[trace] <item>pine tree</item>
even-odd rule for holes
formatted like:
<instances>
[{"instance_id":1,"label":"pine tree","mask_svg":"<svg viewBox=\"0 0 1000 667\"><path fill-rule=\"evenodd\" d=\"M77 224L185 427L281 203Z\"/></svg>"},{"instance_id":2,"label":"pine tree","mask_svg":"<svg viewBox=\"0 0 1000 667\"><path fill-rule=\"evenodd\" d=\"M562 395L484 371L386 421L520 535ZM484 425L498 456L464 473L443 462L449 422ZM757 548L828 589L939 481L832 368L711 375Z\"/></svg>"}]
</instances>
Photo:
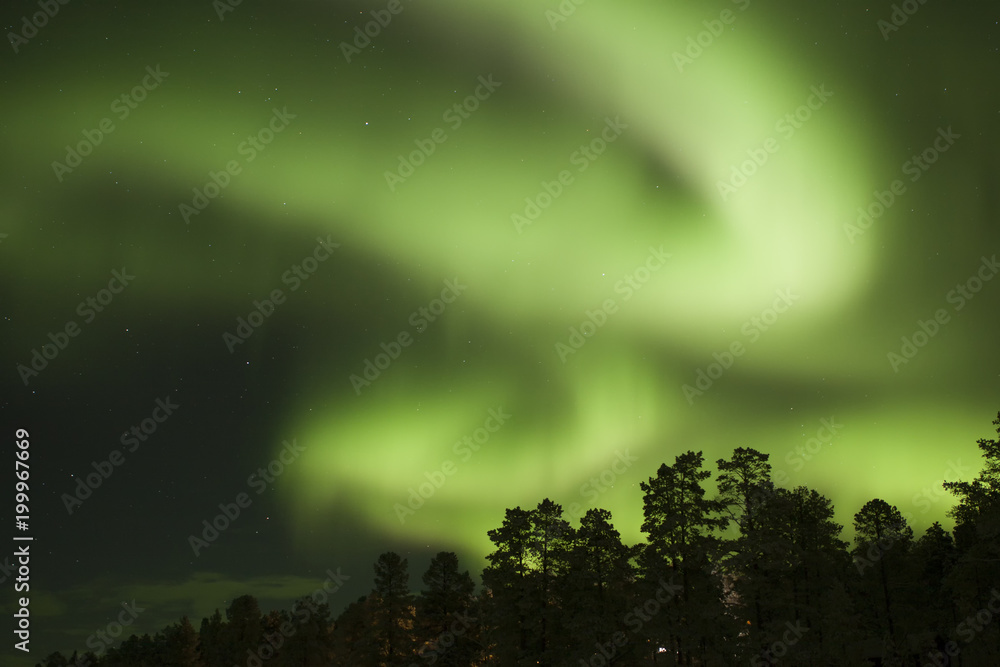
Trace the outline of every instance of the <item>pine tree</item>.
<instances>
[{"instance_id":1,"label":"pine tree","mask_svg":"<svg viewBox=\"0 0 1000 667\"><path fill-rule=\"evenodd\" d=\"M943 483L944 488L958 497L958 504L949 512L956 520L956 541L961 554L961 565L964 569L975 570L983 576L976 582L981 594L1000 585L1000 568L995 565L1000 562L1000 438L994 440L981 438L977 443L985 459L983 469L972 482L958 481ZM994 422L1000 436L1000 412Z\"/></svg>"},{"instance_id":2,"label":"pine tree","mask_svg":"<svg viewBox=\"0 0 1000 667\"><path fill-rule=\"evenodd\" d=\"M780 629L783 642L788 646L788 657L797 656L799 660L808 664L819 664L831 658L840 662L851 662L844 650L844 642L855 637L854 619L851 615L847 581L850 558L847 550L848 544L840 539L842 526L833 521L834 507L830 500L814 490L800 486L791 491L779 490L777 496L786 499L782 504L788 511L787 520L778 522L785 534L781 541L788 545L786 578L791 586L790 613L773 634L774 642ZM787 641L785 634L789 622L794 629L794 645Z\"/></svg>"},{"instance_id":3,"label":"pine tree","mask_svg":"<svg viewBox=\"0 0 1000 667\"><path fill-rule=\"evenodd\" d=\"M110 649L101 658L100 665L110 667L158 667L162 662L157 652L157 647L155 639L146 633L140 637L133 634L117 647Z\"/></svg>"},{"instance_id":4,"label":"pine tree","mask_svg":"<svg viewBox=\"0 0 1000 667\"><path fill-rule=\"evenodd\" d=\"M745 643L754 652L764 648L764 616L762 612L762 598L768 595L768 585L760 572L768 546L764 541L764 532L761 528L763 507L774 492L768 455L751 448L736 448L730 461L719 459L717 485L719 493L718 500L723 503L730 518L738 526L738 536L729 543L722 565L735 596L734 610L738 617L746 620Z\"/></svg>"},{"instance_id":5,"label":"pine tree","mask_svg":"<svg viewBox=\"0 0 1000 667\"><path fill-rule=\"evenodd\" d=\"M317 604L310 597L306 596L296 600L293 605L292 612L287 619L290 626L290 633L285 639L280 651L280 659L277 664L290 667L324 667L331 663L334 646L330 608L327 603Z\"/></svg>"},{"instance_id":6,"label":"pine tree","mask_svg":"<svg viewBox=\"0 0 1000 667\"><path fill-rule=\"evenodd\" d=\"M207 667L232 667L226 661L224 642L224 636L227 630L226 624L221 617L220 611L216 609L211 617L202 619L199 631L199 651L203 664Z\"/></svg>"},{"instance_id":7,"label":"pine tree","mask_svg":"<svg viewBox=\"0 0 1000 667\"><path fill-rule=\"evenodd\" d=\"M679 585L681 590L679 604L666 605L658 622L645 624L644 634L656 651L662 646L681 664L690 665L723 643L730 631L724 609L721 574L715 567L720 549L720 540L716 532L724 529L729 520L722 515L726 507L721 501L707 499L702 485L712 474L703 469L703 454L690 451L677 456L673 466L661 465L656 476L640 484L644 497L644 519L641 529L648 537L648 544L643 551L641 564L645 581L644 592L649 597L664 578Z\"/></svg>"},{"instance_id":8,"label":"pine tree","mask_svg":"<svg viewBox=\"0 0 1000 667\"><path fill-rule=\"evenodd\" d=\"M373 635L373 616L368 596L363 596L346 607L336 619L332 634L333 664L339 667L354 667L358 665L366 665L375 664L379 658L379 648Z\"/></svg>"},{"instance_id":9,"label":"pine tree","mask_svg":"<svg viewBox=\"0 0 1000 667\"><path fill-rule=\"evenodd\" d=\"M639 550L623 544L619 533L611 523L611 513L603 509L590 509L582 519L569 558L569 570L566 586L567 592L563 610L570 633L570 649L565 659L569 664L589 664L594 655L612 653L615 662L638 660L638 643L631 628L626 626L626 618L634 595L637 572L634 562Z\"/></svg>"},{"instance_id":10,"label":"pine tree","mask_svg":"<svg viewBox=\"0 0 1000 667\"><path fill-rule=\"evenodd\" d=\"M257 650L257 654L264 665L275 666L282 664L282 652L287 640L288 628L294 628L292 615L284 610L272 610L263 616L261 623L262 627L262 636L261 643Z\"/></svg>"},{"instance_id":11,"label":"pine tree","mask_svg":"<svg viewBox=\"0 0 1000 667\"><path fill-rule=\"evenodd\" d=\"M502 527L488 531L488 536L496 549L486 557L489 563L482 573L483 584L487 590L484 594L484 604L488 625L486 629L488 649L502 667L518 665L522 659L528 660L530 631L527 621L527 610L533 603L530 594L532 528L530 512L516 507L505 511L505 516Z\"/></svg>"},{"instance_id":12,"label":"pine tree","mask_svg":"<svg viewBox=\"0 0 1000 667\"><path fill-rule=\"evenodd\" d=\"M995 529L996 512L1000 507L1000 439L983 439L976 441L985 460L983 469L973 482L958 481L944 482L943 487L958 497L960 503L953 509L952 514L959 524L977 524L985 518L992 519L988 528ZM1000 411L993 423L996 427L997 433L1000 437Z\"/></svg>"},{"instance_id":13,"label":"pine tree","mask_svg":"<svg viewBox=\"0 0 1000 667\"><path fill-rule=\"evenodd\" d=\"M934 522L914 544L910 553L909 584L901 597L901 603L910 623L907 632L911 637L919 638L921 644L920 653L925 654L935 651L943 651L947 644L946 628L956 626L958 622L957 611L949 581L958 556L952 536L938 522Z\"/></svg>"},{"instance_id":14,"label":"pine tree","mask_svg":"<svg viewBox=\"0 0 1000 667\"><path fill-rule=\"evenodd\" d=\"M976 441L984 459L983 469L973 481L944 482L943 487L958 497L958 503L949 513L957 520L954 532L957 561L948 579L949 586L955 596L960 628L980 627L974 620L977 614L1000 601L1000 437L996 439L981 439ZM971 643L963 650L962 659L993 664L1000 663L1000 623L992 622L973 634ZM1000 412L993 422L1000 436ZM967 635L958 639L967 643L971 638Z\"/></svg>"},{"instance_id":15,"label":"pine tree","mask_svg":"<svg viewBox=\"0 0 1000 667\"><path fill-rule=\"evenodd\" d=\"M78 663L78 667L94 667L102 664L100 658L92 651L86 651Z\"/></svg>"},{"instance_id":16,"label":"pine tree","mask_svg":"<svg viewBox=\"0 0 1000 667\"><path fill-rule=\"evenodd\" d=\"M408 666L414 655L414 614L413 597L409 590L408 581L407 561L394 552L387 552L380 555L375 565L375 586L370 597L372 608L373 633L379 648L379 665L386 667Z\"/></svg>"},{"instance_id":17,"label":"pine tree","mask_svg":"<svg viewBox=\"0 0 1000 667\"><path fill-rule=\"evenodd\" d=\"M198 644L198 635L195 631L187 616L183 616L179 623L167 627L164 632L164 648L163 653L167 664L176 667L202 667Z\"/></svg>"},{"instance_id":18,"label":"pine tree","mask_svg":"<svg viewBox=\"0 0 1000 667\"><path fill-rule=\"evenodd\" d=\"M760 521L760 507L773 491L773 483L771 479L772 468L769 462L769 454L765 454L751 448L736 448L730 461L719 459L717 463L719 474L717 480L719 495L718 499L725 505L731 519L735 521L743 535L751 535L758 529Z\"/></svg>"},{"instance_id":19,"label":"pine tree","mask_svg":"<svg viewBox=\"0 0 1000 667\"><path fill-rule=\"evenodd\" d=\"M534 564L532 580L534 584L534 595L537 605L533 610L537 615L537 638L536 651L539 665L553 665L558 663L569 649L567 632L563 626L563 613L564 582L570 566L569 557L575 535L573 529L567 521L562 518L563 508L546 497L530 514L531 532L530 548L531 560Z\"/></svg>"},{"instance_id":20,"label":"pine tree","mask_svg":"<svg viewBox=\"0 0 1000 667\"><path fill-rule=\"evenodd\" d=\"M473 615L475 585L468 571L460 572L457 555L452 552L439 552L432 559L422 578L425 588L419 595L416 605L417 613L416 624L419 649L417 653L423 660L447 667L457 667L471 664L480 652L476 639L478 634L477 622Z\"/></svg>"},{"instance_id":21,"label":"pine tree","mask_svg":"<svg viewBox=\"0 0 1000 667\"><path fill-rule=\"evenodd\" d=\"M881 628L889 656L898 657L901 652L902 637L897 632L897 611L893 601L896 590L903 582L900 574L905 566L907 553L912 545L913 532L898 509L881 499L876 498L866 503L854 517L855 536L854 563L865 584L859 591L862 597L870 602L867 609L876 627ZM876 593L872 595L872 588L868 581L873 582Z\"/></svg>"},{"instance_id":22,"label":"pine tree","mask_svg":"<svg viewBox=\"0 0 1000 667\"><path fill-rule=\"evenodd\" d=\"M250 656L258 652L262 642L263 632L263 619L259 605L255 597L249 594L238 597L232 601L226 612L227 622L222 637L222 654L225 665L244 664Z\"/></svg>"}]
</instances>

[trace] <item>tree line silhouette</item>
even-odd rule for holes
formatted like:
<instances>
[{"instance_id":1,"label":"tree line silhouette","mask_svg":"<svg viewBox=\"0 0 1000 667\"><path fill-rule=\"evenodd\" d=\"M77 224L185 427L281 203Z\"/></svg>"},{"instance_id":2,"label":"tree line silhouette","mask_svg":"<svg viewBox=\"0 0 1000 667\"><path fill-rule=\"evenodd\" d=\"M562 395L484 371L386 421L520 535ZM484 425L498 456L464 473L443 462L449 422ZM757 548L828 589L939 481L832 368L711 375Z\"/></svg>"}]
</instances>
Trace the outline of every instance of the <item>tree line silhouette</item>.
<instances>
[{"instance_id":1,"label":"tree line silhouette","mask_svg":"<svg viewBox=\"0 0 1000 667\"><path fill-rule=\"evenodd\" d=\"M288 610L262 611L251 594L232 600L223 619L218 609L195 630L187 616L151 636L133 636L101 655L50 655L37 667L183 667L336 666L408 667L417 665L470 666L741 665L933 665L994 666L1000 664L1000 438L977 441L986 464L975 480L942 483L957 501L950 511L956 526L949 533L937 521L917 539L900 510L879 498L869 500L854 516L854 544L843 541L830 499L802 485L791 490L773 485L768 454L737 447L730 458L717 460L716 496L708 497L705 486L711 476L700 452L686 451L642 484L645 543L624 545L607 509L589 509L576 528L563 518L562 506L546 498L533 509L507 509L501 526L487 533L495 549L488 555L480 592L453 552L439 552L431 561L418 594L411 593L407 561L394 551L381 554L374 566L374 588L333 619L329 606L305 595ZM994 423L1000 436L1000 412Z\"/></svg>"}]
</instances>

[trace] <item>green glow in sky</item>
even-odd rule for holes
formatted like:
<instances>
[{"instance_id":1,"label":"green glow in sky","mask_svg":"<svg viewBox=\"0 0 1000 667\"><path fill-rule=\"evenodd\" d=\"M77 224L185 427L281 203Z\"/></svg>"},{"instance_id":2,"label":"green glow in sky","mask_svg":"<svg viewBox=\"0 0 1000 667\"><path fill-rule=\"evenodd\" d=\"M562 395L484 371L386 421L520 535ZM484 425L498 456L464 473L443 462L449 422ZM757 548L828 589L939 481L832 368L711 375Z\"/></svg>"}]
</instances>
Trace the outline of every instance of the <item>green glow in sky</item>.
<instances>
[{"instance_id":1,"label":"green glow in sky","mask_svg":"<svg viewBox=\"0 0 1000 667\"><path fill-rule=\"evenodd\" d=\"M919 396L887 372L883 356L844 349L844 330L863 336L853 319L875 272L878 230L858 244L849 243L842 226L868 198L874 174L887 168L870 130L856 121L865 104L837 71L820 74L796 59L745 13L740 31L725 34L681 74L664 43L681 42L697 16L664 5L660 20L643 20L650 8L590 5L552 35L532 3L506 3L501 31L522 47L518 56L538 70L555 72L548 130L525 141L509 106L515 83L503 88L398 191L349 209L364 220L353 241L394 248L393 256L430 281L452 273L470 284L459 311L444 314L437 335L462 343L474 320L519 355L520 364L482 364L469 382L438 381L443 367L395 363L365 396L340 402L330 415L292 414L289 428L317 445L295 494L300 505L362 498L353 509L389 533L430 541L448 539L485 549L485 530L498 524L503 508L551 496L568 506L586 500L579 488L613 462L615 451L629 448L640 460L594 503L615 510L622 533L637 540L642 498L636 484L686 448L705 449L710 461L745 445L771 452L775 468L788 471L792 484L809 484L836 498L842 522L872 495L885 495L906 510L916 492L942 478L948 466L944 450L961 452L967 464L977 464L970 430L976 412L929 392ZM569 164L572 152L600 131L602 112L630 126L538 219L518 232L505 220ZM516 415L473 459L466 463L403 525L392 507L453 456L451 445L478 425L487 408L499 405ZM679 388L737 339L749 350L709 394L690 407ZM610 297L621 309L563 366L552 346ZM717 183L771 137L780 147L745 185L723 203ZM673 256L629 302L613 286L645 261L648 245L662 246ZM783 287L800 300L752 345L740 330L744 322L770 305ZM786 458L832 415L845 426L819 455L797 469ZM799 129L777 128L821 85L834 92ZM653 194L642 163L653 159L675 178ZM930 511L913 510L922 525L943 517L948 501L936 501ZM561 107L564 96L593 111L589 122ZM905 474L886 476L904 451ZM426 124L405 126L414 138L430 132ZM305 174L291 173L282 190L307 180ZM316 189L317 216L326 204ZM427 114L443 105L433 96Z\"/></svg>"},{"instance_id":2,"label":"green glow in sky","mask_svg":"<svg viewBox=\"0 0 1000 667\"><path fill-rule=\"evenodd\" d=\"M348 64L339 47L373 7L341 15L323 3L295 4L296 15L257 21L245 4L219 23L207 1L183 27L160 22L103 45L54 22L44 37L64 50L26 49L8 85L22 102L6 109L3 134L10 156L0 180L1 255L18 319L8 344L19 364L118 266L135 270L136 284L28 391L81 390L110 369L124 374L108 391L175 393L193 422L170 442L196 461L192 506L170 511L194 525L246 475L293 437L307 450L275 483L274 522L303 557L380 551L392 544L459 551L475 571L507 507L534 507L544 496L571 507L607 507L625 540L641 540L641 482L685 450L703 450L710 467L740 446L769 452L774 469L831 497L845 526L865 501L879 496L912 514L915 531L944 518L951 500L929 489L980 469L975 439L986 436L998 406L995 325L1000 282L989 283L959 311L946 297L996 252L995 106L984 103L976 57L955 25L946 56L927 51L915 24L884 42L869 15L851 15L836 46L809 38L836 10L725 2L710 6L631 0L589 0L553 28L538 0L412 2ZM50 164L111 112L110 103L158 64L170 74L61 182ZM864 234L851 239L844 229L947 127L961 136ZM275 288L285 288L287 301L230 356L220 336ZM280 277L327 236L340 245L302 290L290 291ZM940 308L952 316L908 364L893 370L886 358ZM233 159L242 169L204 210L185 221L180 207ZM446 136L410 175L390 189L384 176L440 129ZM404 332L413 340L360 391L351 379ZM728 8L734 19L679 71L676 54ZM276 108L291 120L250 162L240 150L241 143L267 126ZM134 416L116 415L79 439L96 444L79 456L105 455L110 437ZM424 330L412 318L439 297L450 280L465 287ZM447 112L476 92L484 78L498 83L457 126ZM492 409L511 415L475 452L457 443L485 428ZM511 220L556 184L559 192L528 225ZM444 479L412 514L397 509L427 480ZM367 531L364 542L326 530L333 516ZM752 174L723 198L719 186L746 163ZM825 420L841 425L817 452L808 450ZM591 161L579 151L603 135L607 147ZM199 469L213 456L226 460L225 474ZM189 582L212 570L211 555L194 567ZM706 386L697 384L715 363L727 366ZM574 339L587 320L601 325ZM140 329L158 342L150 354ZM234 414L247 432L226 427Z\"/></svg>"}]
</instances>

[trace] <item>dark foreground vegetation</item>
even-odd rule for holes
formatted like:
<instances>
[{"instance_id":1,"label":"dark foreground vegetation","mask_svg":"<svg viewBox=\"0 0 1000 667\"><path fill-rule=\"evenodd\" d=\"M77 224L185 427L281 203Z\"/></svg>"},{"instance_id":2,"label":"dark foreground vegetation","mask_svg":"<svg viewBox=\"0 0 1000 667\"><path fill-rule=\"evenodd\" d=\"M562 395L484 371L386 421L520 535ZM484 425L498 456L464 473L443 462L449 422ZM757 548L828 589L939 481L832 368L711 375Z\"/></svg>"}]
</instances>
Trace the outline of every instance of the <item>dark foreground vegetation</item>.
<instances>
[{"instance_id":1,"label":"dark foreground vegetation","mask_svg":"<svg viewBox=\"0 0 1000 667\"><path fill-rule=\"evenodd\" d=\"M707 498L705 486L711 476L700 452L684 452L640 486L644 494L644 544L624 545L606 510L590 509L575 528L564 519L562 507L546 498L535 509L508 508L501 526L488 534L493 543L480 592L453 552L437 553L423 577L420 593L411 594L406 560L389 551L375 562L374 589L333 619L324 588L295 601L290 611L262 612L251 594L233 600L222 617L218 610L196 630L186 617L151 636L133 636L102 655L51 655L42 666L129 667L339 666L352 667L579 665L886 665L992 667L1000 664L1000 441L979 440L986 465L975 480L943 483L955 498L951 533L935 523L916 539L904 513L881 499L870 500L854 515L854 544L843 542L831 502L813 489L775 487L767 454L738 447L729 460L717 460L716 496Z\"/></svg>"}]
</instances>

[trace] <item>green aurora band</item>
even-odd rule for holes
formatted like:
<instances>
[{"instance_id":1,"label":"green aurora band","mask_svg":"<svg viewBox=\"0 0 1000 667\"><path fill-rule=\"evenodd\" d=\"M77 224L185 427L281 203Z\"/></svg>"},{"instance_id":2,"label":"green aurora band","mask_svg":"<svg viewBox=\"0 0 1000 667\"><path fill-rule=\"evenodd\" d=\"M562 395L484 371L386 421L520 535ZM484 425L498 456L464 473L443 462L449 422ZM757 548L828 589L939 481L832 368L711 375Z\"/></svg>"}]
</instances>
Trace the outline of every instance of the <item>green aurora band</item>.
<instances>
[{"instance_id":1,"label":"green aurora band","mask_svg":"<svg viewBox=\"0 0 1000 667\"><path fill-rule=\"evenodd\" d=\"M540 4L530 0L412 3L347 64L338 48L369 15L324 27L323 65L304 69L311 59L284 57L301 36L294 19L269 25L253 48L231 46L244 6L217 24L208 4L188 41L204 43L188 60L160 63L170 76L59 186L61 194L98 207L110 174L135 174L149 202L122 201L100 223L127 241L110 249L105 235L70 229L50 251L33 221L71 215L66 196L56 203L24 182L54 184L50 165L72 138L107 114L108 102L138 79L134 62L109 62L92 74L86 58L31 66L12 85L29 102L10 111L6 138L25 182L5 166L4 230L47 246L44 261L26 253L6 258L8 270L43 287L59 283L52 271L99 281L103 264L142 267L143 307L168 312L182 305L233 320L280 283L287 253L268 253L270 239L308 252L322 235L340 244L330 267L348 256L369 263L369 286L405 284L353 346L312 344L289 362L299 398L284 406L273 451L293 435L308 451L281 479L279 493L292 514L299 548L319 552L337 540L317 536L331 515L351 515L391 539L483 556L507 506L533 506L542 498L610 509L625 540L641 540L641 482L686 449L704 450L709 468L739 445L771 452L773 467L833 498L843 524L871 497L882 497L913 514L917 531L944 516L952 500L924 490L937 488L959 460L970 479L979 468L975 439L987 435L996 404L995 350L984 360L981 322L996 301L993 283L918 356L894 374L885 357L938 308L950 308L943 296L980 266L987 212L969 194L984 147L970 136L977 122L971 68L957 70L954 116L927 111L927 122L899 140L879 113L855 67L797 45L764 6L680 7L673 3L587 1L553 30ZM964 138L897 204L852 243L843 226L948 124ZM177 206L237 154L240 139L265 126L274 106L297 116L207 209L184 223ZM928 274L910 259L928 257L930 240L905 238L904 220L920 205L966 230L960 242L940 249L948 268ZM349 378L403 330L415 341L358 396ZM449 137L392 193L384 174L439 126ZM681 73L673 56L725 7L736 19ZM771 137L781 147L725 202L717 183ZM468 287L424 333L415 333L408 318L453 279ZM566 168L575 178L533 223L518 230L510 219ZM737 340L746 350L705 393L689 403L682 389ZM609 298L619 309L563 363L555 347ZM502 84L457 129L448 128L441 115L491 74ZM628 126L583 173L572 165L570 155L599 135L609 116ZM212 225L241 240L224 272L210 263L210 251L191 242ZM450 461L456 469L417 511L400 520L397 504ZM454 446L501 407L511 418L465 461ZM615 286L647 261L652 246L671 256L627 301ZM784 290L799 298L752 342L742 329ZM775 125L823 86L833 94L789 137ZM337 318L313 292L288 296L310 327ZM808 462L797 453L830 417L844 427ZM627 451L635 460L610 488L587 486ZM270 334L265 326L236 353L252 360L266 352ZM395 52L406 38L436 47L410 61ZM137 210L160 221L156 228L129 229ZM36 75L59 78L62 91L34 88ZM887 49L870 20L872 51ZM19 352L38 343L26 335L13 343Z\"/></svg>"}]
</instances>

